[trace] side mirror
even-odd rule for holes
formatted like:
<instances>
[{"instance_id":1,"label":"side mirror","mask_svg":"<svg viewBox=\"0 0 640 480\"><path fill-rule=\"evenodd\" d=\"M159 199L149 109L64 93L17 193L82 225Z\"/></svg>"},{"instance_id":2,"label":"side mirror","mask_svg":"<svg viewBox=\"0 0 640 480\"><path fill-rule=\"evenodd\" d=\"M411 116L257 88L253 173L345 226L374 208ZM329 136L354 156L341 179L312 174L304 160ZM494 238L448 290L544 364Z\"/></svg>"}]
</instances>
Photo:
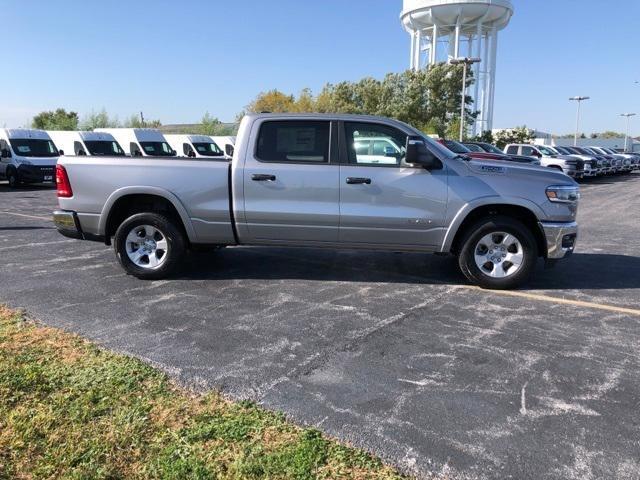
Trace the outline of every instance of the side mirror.
<instances>
[{"instance_id":1,"label":"side mirror","mask_svg":"<svg viewBox=\"0 0 640 480\"><path fill-rule=\"evenodd\" d=\"M196 157L196 153L192 150L191 149L188 153L188 157L190 158L194 158Z\"/></svg>"},{"instance_id":2,"label":"side mirror","mask_svg":"<svg viewBox=\"0 0 640 480\"><path fill-rule=\"evenodd\" d=\"M426 169L438 169L442 166L440 161L426 146L422 138L415 136L409 136L407 139L405 162L411 164L415 164L423 166Z\"/></svg>"},{"instance_id":3,"label":"side mirror","mask_svg":"<svg viewBox=\"0 0 640 480\"><path fill-rule=\"evenodd\" d=\"M234 146L228 144L228 145L225 146L225 152L227 156L232 157L233 157L234 153Z\"/></svg>"},{"instance_id":4,"label":"side mirror","mask_svg":"<svg viewBox=\"0 0 640 480\"><path fill-rule=\"evenodd\" d=\"M1 158L9 158L11 157L11 153L10 150L6 149L2 149L1 154Z\"/></svg>"},{"instance_id":5,"label":"side mirror","mask_svg":"<svg viewBox=\"0 0 640 480\"><path fill-rule=\"evenodd\" d=\"M64 156L65 154L63 149L60 149L58 152L60 156Z\"/></svg>"}]
</instances>

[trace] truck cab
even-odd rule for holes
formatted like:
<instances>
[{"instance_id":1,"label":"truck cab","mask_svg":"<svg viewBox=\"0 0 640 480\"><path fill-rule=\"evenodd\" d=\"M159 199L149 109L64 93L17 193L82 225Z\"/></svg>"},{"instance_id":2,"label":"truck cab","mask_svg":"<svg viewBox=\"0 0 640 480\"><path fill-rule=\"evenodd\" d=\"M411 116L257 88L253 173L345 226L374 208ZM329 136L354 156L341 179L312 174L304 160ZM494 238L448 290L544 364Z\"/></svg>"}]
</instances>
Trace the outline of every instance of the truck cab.
<instances>
[{"instance_id":1,"label":"truck cab","mask_svg":"<svg viewBox=\"0 0 640 480\"><path fill-rule=\"evenodd\" d=\"M0 178L7 179L11 188L15 188L22 184L40 184L55 185L55 168L59 155L58 150L48 134L44 130L22 129L0 129Z\"/></svg>"},{"instance_id":2,"label":"truck cab","mask_svg":"<svg viewBox=\"0 0 640 480\"><path fill-rule=\"evenodd\" d=\"M111 134L124 151L126 155L134 157L175 157L177 153L169 144L163 134L158 129L144 128L101 128L93 130L95 132Z\"/></svg>"},{"instance_id":3,"label":"truck cab","mask_svg":"<svg viewBox=\"0 0 640 480\"><path fill-rule=\"evenodd\" d=\"M59 149L59 154L69 156L125 156L124 150L111 134L99 132L79 131L49 131L47 132Z\"/></svg>"},{"instance_id":4,"label":"truck cab","mask_svg":"<svg viewBox=\"0 0 640 480\"><path fill-rule=\"evenodd\" d=\"M230 159L231 156L226 155L224 151L213 141L211 137L204 135L166 134L165 138L174 151L176 151L178 156L182 156L190 158L221 158Z\"/></svg>"}]
</instances>

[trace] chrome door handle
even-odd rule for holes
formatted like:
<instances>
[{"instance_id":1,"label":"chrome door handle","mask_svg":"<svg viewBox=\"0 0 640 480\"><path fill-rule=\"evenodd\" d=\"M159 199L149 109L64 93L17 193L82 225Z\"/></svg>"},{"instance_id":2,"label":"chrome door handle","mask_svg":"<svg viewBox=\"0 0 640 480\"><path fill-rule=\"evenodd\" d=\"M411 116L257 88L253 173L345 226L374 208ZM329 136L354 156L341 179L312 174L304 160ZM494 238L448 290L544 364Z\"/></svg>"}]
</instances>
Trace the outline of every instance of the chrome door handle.
<instances>
[{"instance_id":1,"label":"chrome door handle","mask_svg":"<svg viewBox=\"0 0 640 480\"><path fill-rule=\"evenodd\" d=\"M253 181L270 181L272 182L276 180L276 176L275 175L267 174L253 174L251 178L252 178Z\"/></svg>"},{"instance_id":2,"label":"chrome door handle","mask_svg":"<svg viewBox=\"0 0 640 480\"><path fill-rule=\"evenodd\" d=\"M352 177L347 177L346 182L346 183L350 185L363 184L370 185L372 182L370 178Z\"/></svg>"}]
</instances>

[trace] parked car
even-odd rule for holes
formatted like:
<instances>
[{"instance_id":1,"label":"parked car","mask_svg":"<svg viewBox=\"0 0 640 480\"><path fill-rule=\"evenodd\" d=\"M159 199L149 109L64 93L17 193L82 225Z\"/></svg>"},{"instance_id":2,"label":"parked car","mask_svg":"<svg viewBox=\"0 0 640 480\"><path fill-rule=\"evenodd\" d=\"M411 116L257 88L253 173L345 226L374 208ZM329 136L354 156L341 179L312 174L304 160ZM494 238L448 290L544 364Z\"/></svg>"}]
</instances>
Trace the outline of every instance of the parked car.
<instances>
[{"instance_id":1,"label":"parked car","mask_svg":"<svg viewBox=\"0 0 640 480\"><path fill-rule=\"evenodd\" d=\"M559 155L552 150L544 146L525 144L509 144L504 148L504 153L511 155L515 155L534 156L540 159L542 166L547 167L561 171L572 178L579 179L584 176L584 161L571 156Z\"/></svg>"},{"instance_id":2,"label":"parked car","mask_svg":"<svg viewBox=\"0 0 640 480\"><path fill-rule=\"evenodd\" d=\"M111 134L115 138L127 155L135 157L163 156L167 157L176 156L176 151L172 149L161 132L157 129L145 128L98 128L93 131Z\"/></svg>"},{"instance_id":3,"label":"parked car","mask_svg":"<svg viewBox=\"0 0 640 480\"><path fill-rule=\"evenodd\" d=\"M574 155L570 153L563 153L558 147L554 146L543 146L547 149L559 156L567 156L571 157L576 158L584 162L584 177L595 177L601 172L601 168L599 166L599 160L601 163L601 159L597 157L584 156L580 156Z\"/></svg>"},{"instance_id":4,"label":"parked car","mask_svg":"<svg viewBox=\"0 0 640 480\"><path fill-rule=\"evenodd\" d=\"M620 157L616 155L608 154L600 152L588 147L573 147L576 149L586 154L589 154L597 157L601 157L606 159L610 161L612 168L612 173L621 173L624 169L624 160Z\"/></svg>"},{"instance_id":5,"label":"parked car","mask_svg":"<svg viewBox=\"0 0 640 480\"><path fill-rule=\"evenodd\" d=\"M97 165L82 157L62 157L57 168L59 209L52 214L55 226L66 237L100 241L113 246L124 271L141 279L167 278L180 264L188 247L241 245L326 247L450 253L456 256L462 273L472 282L485 288L513 288L528 280L540 256L551 264L573 253L578 232L576 221L580 187L563 173L509 162L475 162L456 154L404 123L386 118L354 115L286 114L249 114L242 119L233 161L174 159L102 159ZM356 144L371 138L386 138L405 149L393 164L378 165L356 150Z\"/></svg>"},{"instance_id":6,"label":"parked car","mask_svg":"<svg viewBox=\"0 0 640 480\"><path fill-rule=\"evenodd\" d=\"M589 147L593 150L607 154L617 156L623 160L623 172L629 173L634 170L637 166L637 158L632 155L627 154L618 152L615 150L602 147Z\"/></svg>"},{"instance_id":7,"label":"parked car","mask_svg":"<svg viewBox=\"0 0 640 480\"><path fill-rule=\"evenodd\" d=\"M233 155L235 146L236 138L235 136L211 136L210 138L224 151L227 156L231 158Z\"/></svg>"},{"instance_id":8,"label":"parked car","mask_svg":"<svg viewBox=\"0 0 640 480\"><path fill-rule=\"evenodd\" d=\"M505 155L499 148L495 146L488 143L482 142L464 142L464 145L471 150L475 152L483 152L490 153L498 155ZM510 161L527 164L540 166L541 165L540 161L537 157L533 157L516 155L506 155Z\"/></svg>"},{"instance_id":9,"label":"parked car","mask_svg":"<svg viewBox=\"0 0 640 480\"><path fill-rule=\"evenodd\" d=\"M49 131L47 132L59 150L59 155L94 156L125 156L125 152L120 145L111 134L99 132L77 131Z\"/></svg>"},{"instance_id":10,"label":"parked car","mask_svg":"<svg viewBox=\"0 0 640 480\"><path fill-rule=\"evenodd\" d=\"M488 160L509 161L508 157L502 153L498 154L483 152L473 151L469 148L461 143L453 140L448 140L440 139L437 141L453 152L460 155L467 156L472 159L479 160Z\"/></svg>"},{"instance_id":11,"label":"parked car","mask_svg":"<svg viewBox=\"0 0 640 480\"><path fill-rule=\"evenodd\" d=\"M178 156L194 158L205 158L214 157L230 159L224 152L209 136L203 135L181 135L165 134L165 138L173 150L176 151Z\"/></svg>"},{"instance_id":12,"label":"parked car","mask_svg":"<svg viewBox=\"0 0 640 480\"><path fill-rule=\"evenodd\" d=\"M55 185L55 168L59 155L58 150L48 134L44 130L22 129L0 129L0 177L8 180L10 188L15 188L23 184L40 184Z\"/></svg>"},{"instance_id":13,"label":"parked car","mask_svg":"<svg viewBox=\"0 0 640 480\"><path fill-rule=\"evenodd\" d=\"M575 150L571 147L563 146L554 146L553 148L561 154L573 156L577 158L586 162L594 162L597 167L596 175L604 175L611 172L611 162L603 156L588 155L581 153L577 150Z\"/></svg>"}]
</instances>

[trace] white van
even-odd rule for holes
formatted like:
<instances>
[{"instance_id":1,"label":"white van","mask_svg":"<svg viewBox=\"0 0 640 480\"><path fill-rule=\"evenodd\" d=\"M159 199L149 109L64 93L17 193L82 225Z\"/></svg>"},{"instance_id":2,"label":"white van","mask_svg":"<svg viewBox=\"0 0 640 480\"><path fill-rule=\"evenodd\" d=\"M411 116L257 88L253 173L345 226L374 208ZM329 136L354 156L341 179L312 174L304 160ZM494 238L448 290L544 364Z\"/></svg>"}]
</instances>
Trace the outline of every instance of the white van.
<instances>
[{"instance_id":1,"label":"white van","mask_svg":"<svg viewBox=\"0 0 640 480\"><path fill-rule=\"evenodd\" d=\"M176 152L170 146L161 132L157 129L143 128L98 128L93 132L107 133L112 135L122 148L127 155L134 156L148 156L152 157L165 156L176 156Z\"/></svg>"},{"instance_id":2,"label":"white van","mask_svg":"<svg viewBox=\"0 0 640 480\"><path fill-rule=\"evenodd\" d=\"M236 140L236 136L211 136L210 138L223 150L228 157L233 157L233 153L235 146Z\"/></svg>"},{"instance_id":3,"label":"white van","mask_svg":"<svg viewBox=\"0 0 640 480\"><path fill-rule=\"evenodd\" d=\"M164 136L170 145L177 153L177 155L193 158L210 158L214 157L223 158L230 158L225 153L209 136L203 135L190 135L168 134Z\"/></svg>"},{"instance_id":4,"label":"white van","mask_svg":"<svg viewBox=\"0 0 640 480\"><path fill-rule=\"evenodd\" d=\"M0 129L0 178L7 179L11 188L17 188L21 183L38 184L50 184L55 185L55 168L59 155L58 150L48 134L42 130L20 129Z\"/></svg>"},{"instance_id":5,"label":"white van","mask_svg":"<svg viewBox=\"0 0 640 480\"><path fill-rule=\"evenodd\" d=\"M47 132L59 150L60 155L73 156L125 156L125 152L120 145L111 134L100 132L76 131L49 131Z\"/></svg>"}]
</instances>

